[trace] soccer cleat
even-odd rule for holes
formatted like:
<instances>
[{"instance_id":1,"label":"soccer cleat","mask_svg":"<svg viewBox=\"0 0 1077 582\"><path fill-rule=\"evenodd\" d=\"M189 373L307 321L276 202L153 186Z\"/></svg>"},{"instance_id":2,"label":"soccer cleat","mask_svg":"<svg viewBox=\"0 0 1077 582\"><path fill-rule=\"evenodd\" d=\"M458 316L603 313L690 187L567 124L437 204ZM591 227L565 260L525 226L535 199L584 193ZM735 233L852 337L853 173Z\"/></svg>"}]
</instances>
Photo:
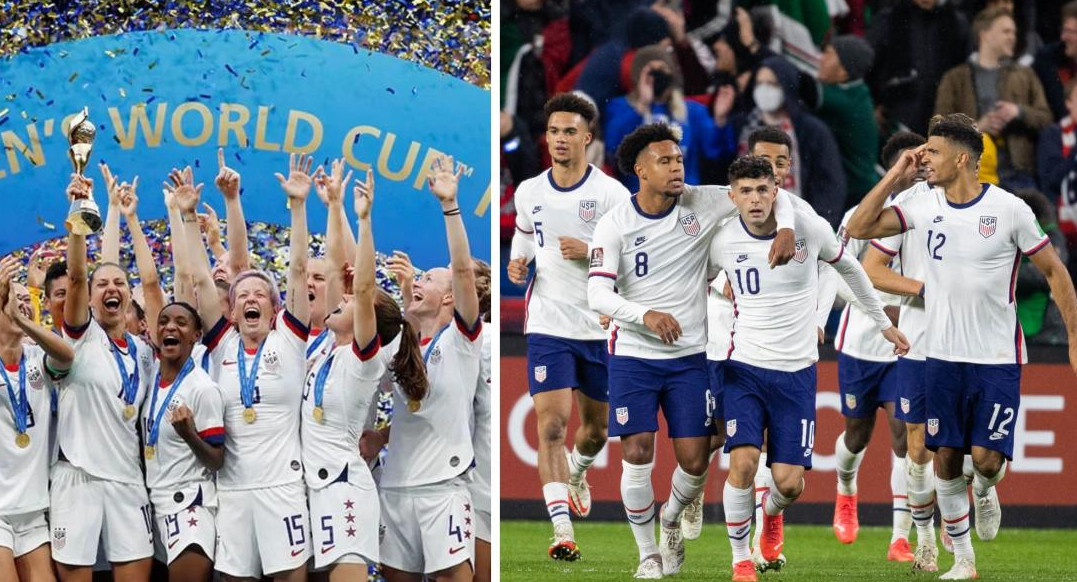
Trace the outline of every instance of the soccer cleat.
<instances>
[{"instance_id":1,"label":"soccer cleat","mask_svg":"<svg viewBox=\"0 0 1077 582\"><path fill-rule=\"evenodd\" d=\"M732 582L756 582L757 580L755 565L752 560L743 560L734 564L733 569Z\"/></svg>"},{"instance_id":2,"label":"soccer cleat","mask_svg":"<svg viewBox=\"0 0 1077 582\"><path fill-rule=\"evenodd\" d=\"M902 562L913 562L915 557L906 538L900 538L890 544L887 556L887 561Z\"/></svg>"},{"instance_id":3,"label":"soccer cleat","mask_svg":"<svg viewBox=\"0 0 1077 582\"><path fill-rule=\"evenodd\" d=\"M992 541L997 535L1000 527L1001 517L1001 508L997 492L995 487L990 487L986 496L975 500L975 527L978 538L983 541Z\"/></svg>"},{"instance_id":4,"label":"soccer cleat","mask_svg":"<svg viewBox=\"0 0 1077 582\"><path fill-rule=\"evenodd\" d=\"M651 555L641 561L634 576L637 579L661 579L663 576L663 569L661 557L656 555Z\"/></svg>"},{"instance_id":5,"label":"soccer cleat","mask_svg":"<svg viewBox=\"0 0 1077 582\"><path fill-rule=\"evenodd\" d=\"M952 539L947 532L945 527L940 527L940 536L943 547L946 552L953 554L954 552L953 540Z\"/></svg>"},{"instance_id":6,"label":"soccer cleat","mask_svg":"<svg viewBox=\"0 0 1077 582\"><path fill-rule=\"evenodd\" d=\"M703 499L704 495L702 490L699 495L689 504L685 508L682 515L681 526L682 535L684 539L694 540L700 536L703 523Z\"/></svg>"},{"instance_id":7,"label":"soccer cleat","mask_svg":"<svg viewBox=\"0 0 1077 582\"><path fill-rule=\"evenodd\" d=\"M771 570L776 572L781 570L786 564L786 559L784 554L780 554L777 560L770 562L763 558L760 550L757 545L751 552L753 562L756 570L761 573Z\"/></svg>"},{"instance_id":8,"label":"soccer cleat","mask_svg":"<svg viewBox=\"0 0 1077 582\"><path fill-rule=\"evenodd\" d=\"M833 525L833 529L836 536L839 541L844 544L850 544L856 541L859 528L857 510L857 503L858 497L856 494L850 495L844 495L839 493L836 500Z\"/></svg>"},{"instance_id":9,"label":"soccer cleat","mask_svg":"<svg viewBox=\"0 0 1077 582\"><path fill-rule=\"evenodd\" d=\"M759 544L762 557L769 562L773 562L779 559L784 543L784 535L783 530L784 516L780 514L776 516L771 516L765 512L765 507L770 495L769 490L763 494L762 503L764 508L763 515L763 532Z\"/></svg>"},{"instance_id":10,"label":"soccer cleat","mask_svg":"<svg viewBox=\"0 0 1077 582\"><path fill-rule=\"evenodd\" d=\"M666 525L665 520L660 519L660 539L659 548L662 561L662 574L667 575L673 575L679 573L685 557L685 551L680 524L676 523L671 526Z\"/></svg>"},{"instance_id":11,"label":"soccer cleat","mask_svg":"<svg viewBox=\"0 0 1077 582\"><path fill-rule=\"evenodd\" d=\"M555 526L553 542L549 548L548 553L551 558L555 560L568 561L573 561L577 560L581 557L580 552L575 542L571 525L567 526Z\"/></svg>"},{"instance_id":12,"label":"soccer cleat","mask_svg":"<svg viewBox=\"0 0 1077 582\"><path fill-rule=\"evenodd\" d=\"M937 558L938 560L938 553L937 548L933 545L918 544L914 556L913 567L913 571L934 572L938 572Z\"/></svg>"},{"instance_id":13,"label":"soccer cleat","mask_svg":"<svg viewBox=\"0 0 1077 582\"><path fill-rule=\"evenodd\" d=\"M567 485L569 506L572 513L579 518L585 518L589 516L592 507L590 489L586 479L586 471L584 471L577 480L570 477ZM571 453L566 451L570 465L571 467Z\"/></svg>"},{"instance_id":14,"label":"soccer cleat","mask_svg":"<svg viewBox=\"0 0 1077 582\"><path fill-rule=\"evenodd\" d=\"M973 580L979 578L974 562L966 558L962 558L957 560L951 570L940 576L940 580Z\"/></svg>"}]
</instances>

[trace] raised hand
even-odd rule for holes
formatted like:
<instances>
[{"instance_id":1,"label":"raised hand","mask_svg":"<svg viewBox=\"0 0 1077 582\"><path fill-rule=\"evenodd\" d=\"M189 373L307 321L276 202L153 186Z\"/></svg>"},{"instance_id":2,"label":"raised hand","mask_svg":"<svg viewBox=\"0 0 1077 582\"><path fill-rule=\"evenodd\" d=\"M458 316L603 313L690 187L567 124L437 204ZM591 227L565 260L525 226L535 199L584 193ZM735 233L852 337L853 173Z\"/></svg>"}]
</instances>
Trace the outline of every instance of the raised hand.
<instances>
[{"instance_id":1,"label":"raised hand","mask_svg":"<svg viewBox=\"0 0 1077 582\"><path fill-rule=\"evenodd\" d=\"M87 199L92 198L93 180L84 176L77 174L71 174L71 180L67 186L66 193L69 200L82 199Z\"/></svg>"},{"instance_id":2,"label":"raised hand","mask_svg":"<svg viewBox=\"0 0 1077 582\"><path fill-rule=\"evenodd\" d=\"M196 210L204 184L200 183L195 186L192 168L188 165L184 170L172 169L169 175L169 181L164 183L165 193L171 192L176 205L183 214L194 214Z\"/></svg>"},{"instance_id":3,"label":"raised hand","mask_svg":"<svg viewBox=\"0 0 1077 582\"><path fill-rule=\"evenodd\" d=\"M112 173L107 164L100 162L99 167L103 177L108 196L109 206L114 207L120 206L120 198L119 185L118 181Z\"/></svg>"},{"instance_id":4,"label":"raised hand","mask_svg":"<svg viewBox=\"0 0 1077 582\"><path fill-rule=\"evenodd\" d=\"M406 284L409 285L414 281L415 275L415 270L408 255L404 251L394 250L392 256L386 258L386 267L401 286Z\"/></svg>"},{"instance_id":5,"label":"raised hand","mask_svg":"<svg viewBox=\"0 0 1077 582\"><path fill-rule=\"evenodd\" d=\"M290 153L289 174L287 178L279 173L275 173L276 177L290 200L305 201L309 193L313 181L310 174L313 158L304 154L298 154Z\"/></svg>"},{"instance_id":6,"label":"raised hand","mask_svg":"<svg viewBox=\"0 0 1077 582\"><path fill-rule=\"evenodd\" d=\"M11 287L11 283L16 277L19 267L19 262L14 256L8 255L3 258L0 262L0 300L5 308L8 302L9 296L14 294L10 293Z\"/></svg>"},{"instance_id":7,"label":"raised hand","mask_svg":"<svg viewBox=\"0 0 1077 582\"><path fill-rule=\"evenodd\" d=\"M240 190L240 174L236 171L226 165L224 152L223 148L219 148L217 158L218 159L219 171L215 179L215 184L226 200L234 199L239 196Z\"/></svg>"},{"instance_id":8,"label":"raised hand","mask_svg":"<svg viewBox=\"0 0 1077 582\"><path fill-rule=\"evenodd\" d=\"M368 168L365 182L356 180L354 188L354 209L359 219L364 220L368 218L374 201L374 179L372 170ZM332 199L333 194L329 195ZM328 189L332 190L332 186Z\"/></svg>"},{"instance_id":9,"label":"raised hand","mask_svg":"<svg viewBox=\"0 0 1077 582\"><path fill-rule=\"evenodd\" d=\"M440 156L434 161L430 177L428 179L428 186L444 207L449 204L456 205L459 178L464 168L460 167L453 171L454 165L452 156Z\"/></svg>"},{"instance_id":10,"label":"raised hand","mask_svg":"<svg viewBox=\"0 0 1077 582\"><path fill-rule=\"evenodd\" d=\"M137 216L137 206L138 200L137 193L138 177L136 176L132 183L123 182L116 187L119 197L119 201L118 206L122 215L129 221L134 220Z\"/></svg>"},{"instance_id":11,"label":"raised hand","mask_svg":"<svg viewBox=\"0 0 1077 582\"><path fill-rule=\"evenodd\" d=\"M27 268L27 287L42 289L49 266L59 258L56 251L49 249L44 246L40 246L31 256Z\"/></svg>"},{"instance_id":12,"label":"raised hand","mask_svg":"<svg viewBox=\"0 0 1077 582\"><path fill-rule=\"evenodd\" d=\"M344 186L351 181L353 171L349 168L347 175L344 174L344 170L347 165L343 159L335 159L331 165L331 174L327 176L319 167L320 174L325 184L325 197L323 200L326 204L342 202ZM373 191L373 177L372 172L368 170L367 182L370 184L371 192Z\"/></svg>"}]
</instances>

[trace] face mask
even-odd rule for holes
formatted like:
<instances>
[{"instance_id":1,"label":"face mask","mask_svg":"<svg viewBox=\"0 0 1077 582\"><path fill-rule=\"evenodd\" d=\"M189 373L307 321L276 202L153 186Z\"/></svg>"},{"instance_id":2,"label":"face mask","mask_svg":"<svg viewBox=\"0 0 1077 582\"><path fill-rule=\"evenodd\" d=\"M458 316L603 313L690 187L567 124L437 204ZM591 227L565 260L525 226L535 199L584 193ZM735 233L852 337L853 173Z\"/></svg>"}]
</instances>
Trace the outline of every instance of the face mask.
<instances>
[{"instance_id":1,"label":"face mask","mask_svg":"<svg viewBox=\"0 0 1077 582\"><path fill-rule=\"evenodd\" d=\"M754 88L753 95L753 99L758 108L764 112L769 113L775 112L782 106L784 99L784 95L782 89L778 86L763 84L759 84Z\"/></svg>"},{"instance_id":2,"label":"face mask","mask_svg":"<svg viewBox=\"0 0 1077 582\"><path fill-rule=\"evenodd\" d=\"M651 72L653 84L654 97L659 100L671 86L673 82L673 78L671 74L662 70L655 70Z\"/></svg>"}]
</instances>

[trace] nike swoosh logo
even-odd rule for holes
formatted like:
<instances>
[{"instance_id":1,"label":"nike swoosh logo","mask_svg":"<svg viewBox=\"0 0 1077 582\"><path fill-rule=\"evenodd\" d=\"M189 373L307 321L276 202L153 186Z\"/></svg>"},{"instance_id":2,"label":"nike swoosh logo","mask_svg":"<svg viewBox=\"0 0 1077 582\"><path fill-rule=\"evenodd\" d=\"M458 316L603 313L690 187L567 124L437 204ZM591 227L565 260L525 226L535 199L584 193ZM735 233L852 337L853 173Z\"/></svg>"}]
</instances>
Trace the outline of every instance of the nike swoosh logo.
<instances>
[{"instance_id":1,"label":"nike swoosh logo","mask_svg":"<svg viewBox=\"0 0 1077 582\"><path fill-rule=\"evenodd\" d=\"M177 542L178 544L179 539L169 542L168 547L170 549L172 549Z\"/></svg>"},{"instance_id":2,"label":"nike swoosh logo","mask_svg":"<svg viewBox=\"0 0 1077 582\"><path fill-rule=\"evenodd\" d=\"M231 365L235 365L236 363L236 361L232 361L224 360L222 363L222 365L226 366Z\"/></svg>"},{"instance_id":3,"label":"nike swoosh logo","mask_svg":"<svg viewBox=\"0 0 1077 582\"><path fill-rule=\"evenodd\" d=\"M1004 438L1002 434L997 433L993 433L995 434L990 435L989 440L992 441L1000 440Z\"/></svg>"},{"instance_id":4,"label":"nike swoosh logo","mask_svg":"<svg viewBox=\"0 0 1077 582\"><path fill-rule=\"evenodd\" d=\"M305 548L301 548L303 549L293 550L291 552L291 556L294 557L301 555L305 550Z\"/></svg>"},{"instance_id":5,"label":"nike swoosh logo","mask_svg":"<svg viewBox=\"0 0 1077 582\"><path fill-rule=\"evenodd\" d=\"M748 257L738 257L736 260L737 263L740 263L746 261Z\"/></svg>"},{"instance_id":6,"label":"nike swoosh logo","mask_svg":"<svg viewBox=\"0 0 1077 582\"><path fill-rule=\"evenodd\" d=\"M335 548L335 545L334 545L327 548L321 548L321 554L324 555Z\"/></svg>"},{"instance_id":7,"label":"nike swoosh logo","mask_svg":"<svg viewBox=\"0 0 1077 582\"><path fill-rule=\"evenodd\" d=\"M450 555L454 554L466 548L466 546L462 546L457 548L449 550Z\"/></svg>"}]
</instances>

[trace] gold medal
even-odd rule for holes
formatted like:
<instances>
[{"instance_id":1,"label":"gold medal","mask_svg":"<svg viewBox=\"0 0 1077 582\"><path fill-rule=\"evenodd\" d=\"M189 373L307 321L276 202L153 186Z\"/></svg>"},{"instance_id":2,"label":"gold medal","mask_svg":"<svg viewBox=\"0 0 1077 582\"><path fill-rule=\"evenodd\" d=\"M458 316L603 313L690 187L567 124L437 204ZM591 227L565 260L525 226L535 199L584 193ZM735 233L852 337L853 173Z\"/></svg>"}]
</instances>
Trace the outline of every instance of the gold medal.
<instances>
[{"instance_id":1,"label":"gold medal","mask_svg":"<svg viewBox=\"0 0 1077 582\"><path fill-rule=\"evenodd\" d=\"M243 416L244 421L249 424L254 423L256 419L256 413L253 407L248 407L244 409Z\"/></svg>"},{"instance_id":2,"label":"gold medal","mask_svg":"<svg viewBox=\"0 0 1077 582\"><path fill-rule=\"evenodd\" d=\"M324 417L324 409L320 406L315 406L313 409L313 417L315 421L319 423L323 423Z\"/></svg>"},{"instance_id":3,"label":"gold medal","mask_svg":"<svg viewBox=\"0 0 1077 582\"><path fill-rule=\"evenodd\" d=\"M135 416L135 407L131 404L127 404L124 409L123 414L125 420L129 420Z\"/></svg>"},{"instance_id":4,"label":"gold medal","mask_svg":"<svg viewBox=\"0 0 1077 582\"><path fill-rule=\"evenodd\" d=\"M24 449L28 447L31 439L27 433L23 432L24 433L18 433L15 439L15 442L18 447Z\"/></svg>"},{"instance_id":5,"label":"gold medal","mask_svg":"<svg viewBox=\"0 0 1077 582\"><path fill-rule=\"evenodd\" d=\"M144 452L145 459L152 460L155 456L155 446L146 446Z\"/></svg>"},{"instance_id":6,"label":"gold medal","mask_svg":"<svg viewBox=\"0 0 1077 582\"><path fill-rule=\"evenodd\" d=\"M418 412L421 407L421 402L418 400L412 399L408 401L408 409L413 413Z\"/></svg>"}]
</instances>

